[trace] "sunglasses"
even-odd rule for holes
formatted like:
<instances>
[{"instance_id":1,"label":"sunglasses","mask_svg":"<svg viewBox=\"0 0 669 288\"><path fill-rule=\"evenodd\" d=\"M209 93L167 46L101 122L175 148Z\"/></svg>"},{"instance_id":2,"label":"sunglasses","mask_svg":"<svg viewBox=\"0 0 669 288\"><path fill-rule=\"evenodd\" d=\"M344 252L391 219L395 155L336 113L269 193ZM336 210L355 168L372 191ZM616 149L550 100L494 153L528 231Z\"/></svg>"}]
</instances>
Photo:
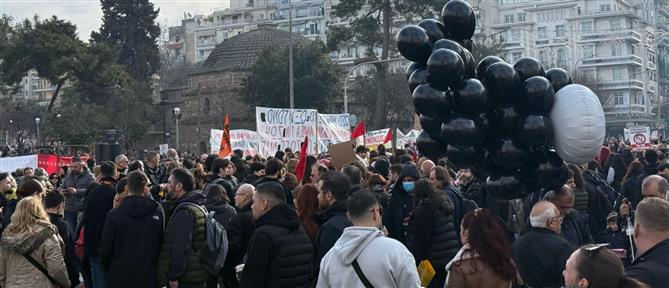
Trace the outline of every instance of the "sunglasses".
<instances>
[{"instance_id":1,"label":"sunglasses","mask_svg":"<svg viewBox=\"0 0 669 288\"><path fill-rule=\"evenodd\" d=\"M581 248L587 253L588 257L592 258L594 256L593 255L597 254L599 250L603 247L605 247L609 246L609 243L602 243L598 244L590 244L583 247Z\"/></svg>"}]
</instances>

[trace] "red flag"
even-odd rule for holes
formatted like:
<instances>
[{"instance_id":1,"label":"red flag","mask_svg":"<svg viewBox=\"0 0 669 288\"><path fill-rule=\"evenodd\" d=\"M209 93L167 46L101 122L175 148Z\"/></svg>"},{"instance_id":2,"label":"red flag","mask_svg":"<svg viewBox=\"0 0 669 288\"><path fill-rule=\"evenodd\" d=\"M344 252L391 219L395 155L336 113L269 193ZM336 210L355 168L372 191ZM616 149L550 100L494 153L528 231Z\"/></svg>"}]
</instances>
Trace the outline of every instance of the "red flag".
<instances>
[{"instance_id":1,"label":"red flag","mask_svg":"<svg viewBox=\"0 0 669 288\"><path fill-rule=\"evenodd\" d=\"M298 182L301 182L304 176L306 167L306 162L308 143L308 138L309 137L305 136L305 139L301 146L300 151L300 158L296 167L296 176L298 180Z\"/></svg>"},{"instance_id":2,"label":"red flag","mask_svg":"<svg viewBox=\"0 0 669 288\"><path fill-rule=\"evenodd\" d=\"M384 140L383 144L385 144L390 141L392 141L392 129L389 129L388 132L385 137Z\"/></svg>"},{"instance_id":3,"label":"red flag","mask_svg":"<svg viewBox=\"0 0 669 288\"><path fill-rule=\"evenodd\" d=\"M224 127L224 131L222 137L218 155L219 155L220 158L224 158L232 154L231 139L230 141L229 121L228 114L226 114Z\"/></svg>"},{"instance_id":4,"label":"red flag","mask_svg":"<svg viewBox=\"0 0 669 288\"><path fill-rule=\"evenodd\" d=\"M358 137L363 136L365 133L364 121L362 121L358 123L354 129L351 134L351 138L354 139Z\"/></svg>"}]
</instances>

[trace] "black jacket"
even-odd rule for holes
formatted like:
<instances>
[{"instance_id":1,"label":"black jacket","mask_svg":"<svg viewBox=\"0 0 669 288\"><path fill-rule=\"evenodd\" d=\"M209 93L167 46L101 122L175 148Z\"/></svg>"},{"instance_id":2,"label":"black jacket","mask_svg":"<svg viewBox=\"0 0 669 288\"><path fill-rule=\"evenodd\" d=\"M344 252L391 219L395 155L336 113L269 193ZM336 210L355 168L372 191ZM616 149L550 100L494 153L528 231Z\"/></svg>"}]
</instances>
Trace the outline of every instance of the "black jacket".
<instances>
[{"instance_id":1,"label":"black jacket","mask_svg":"<svg viewBox=\"0 0 669 288\"><path fill-rule=\"evenodd\" d=\"M236 191L231 184L226 178L221 177L217 175L211 175L209 181L207 185L219 185L224 188L230 201L234 201L234 195ZM205 187L202 192L206 195L207 195L208 191L207 192L208 187Z\"/></svg>"},{"instance_id":2,"label":"black jacket","mask_svg":"<svg viewBox=\"0 0 669 288\"><path fill-rule=\"evenodd\" d=\"M225 200L206 197L205 202L205 206L208 212L215 212L214 216L216 221L225 227L227 227L230 220L237 214L234 208L228 204Z\"/></svg>"},{"instance_id":3,"label":"black jacket","mask_svg":"<svg viewBox=\"0 0 669 288\"><path fill-rule=\"evenodd\" d=\"M158 166L154 168L149 167L145 161L144 164L144 169L147 177L149 181L148 185L149 185L151 195L152 194L153 199L160 199L159 196L161 179L162 175L160 175L160 170Z\"/></svg>"},{"instance_id":4,"label":"black jacket","mask_svg":"<svg viewBox=\"0 0 669 288\"><path fill-rule=\"evenodd\" d=\"M594 241L598 243L602 241L606 234L607 223L606 220L609 214L613 209L612 204L604 193L597 188L598 183L599 181L593 177L599 177L587 171L584 173L585 187L586 191L588 194L588 225L591 232L591 235Z\"/></svg>"},{"instance_id":5,"label":"black jacket","mask_svg":"<svg viewBox=\"0 0 669 288\"><path fill-rule=\"evenodd\" d=\"M445 266L453 257L458 252L460 245L451 213L446 214L442 211L437 211L429 200L424 200L417 205L416 210L409 221L407 237L407 247L412 253L417 264L421 261L428 259L434 265L438 265Z\"/></svg>"},{"instance_id":6,"label":"black jacket","mask_svg":"<svg viewBox=\"0 0 669 288\"><path fill-rule=\"evenodd\" d=\"M483 184L478 179L474 178L469 182L463 185L460 189L461 194L467 199L474 201L479 207L485 206L486 196L485 192L483 189Z\"/></svg>"},{"instance_id":7,"label":"black jacket","mask_svg":"<svg viewBox=\"0 0 669 288\"><path fill-rule=\"evenodd\" d=\"M408 164L403 167L398 180L390 191L390 198L388 206L383 215L383 223L388 231L388 236L401 242L404 244L406 243L406 237L408 220L413 209L413 198L412 194L404 190L402 182L402 178L409 176L413 177L417 180L421 177L415 165Z\"/></svg>"},{"instance_id":8,"label":"black jacket","mask_svg":"<svg viewBox=\"0 0 669 288\"><path fill-rule=\"evenodd\" d=\"M632 278L636 279L648 285L652 288L667 287L667 283L669 283L669 238L659 243L641 255L637 257L630 267L626 270L626 274Z\"/></svg>"},{"instance_id":9,"label":"black jacket","mask_svg":"<svg viewBox=\"0 0 669 288\"><path fill-rule=\"evenodd\" d=\"M580 247L587 244L593 243L593 241L590 230L588 226L588 218L587 214L582 214L575 210L573 210L563 218L561 229L561 234L572 246L576 247Z\"/></svg>"},{"instance_id":10,"label":"black jacket","mask_svg":"<svg viewBox=\"0 0 669 288\"><path fill-rule=\"evenodd\" d=\"M235 266L243 263L243 259L247 251L249 242L253 234L255 227L252 217L251 202L237 212L237 214L228 222L227 226L225 226L228 238L228 255L227 253L223 271L225 277L231 281L236 282Z\"/></svg>"},{"instance_id":11,"label":"black jacket","mask_svg":"<svg viewBox=\"0 0 669 288\"><path fill-rule=\"evenodd\" d=\"M552 231L544 228L538 228L532 227L527 234L520 237L512 246L512 254L521 276L525 283L531 287L541 287L545 288L556 287L562 287L564 280L562 273L565 268L566 261L570 256L574 249L564 238Z\"/></svg>"},{"instance_id":12,"label":"black jacket","mask_svg":"<svg viewBox=\"0 0 669 288\"><path fill-rule=\"evenodd\" d=\"M188 251L192 243L193 232L195 223L195 219L187 209L179 209L174 215L167 217L172 223L171 233L172 241L172 251L168 273L168 280L176 280L186 272L189 259L188 258ZM193 203L199 205L204 205L204 197L200 192L192 191L187 193L173 203L172 209L176 208L179 204L186 203Z\"/></svg>"},{"instance_id":13,"label":"black jacket","mask_svg":"<svg viewBox=\"0 0 669 288\"><path fill-rule=\"evenodd\" d=\"M341 235L344 229L352 225L347 216L347 201L337 201L321 213L313 215L313 221L320 226L318 233L316 235L314 242L316 254L316 263L320 263L320 261L325 255L334 245Z\"/></svg>"},{"instance_id":14,"label":"black jacket","mask_svg":"<svg viewBox=\"0 0 669 288\"><path fill-rule=\"evenodd\" d=\"M644 179L648 176L652 175L657 174L657 164L655 163L644 165L644 172L635 177L631 179L628 178L623 187L622 195L621 196L626 198L630 201L631 205L631 209L634 210L639 202L643 199L642 190L642 183Z\"/></svg>"},{"instance_id":15,"label":"black jacket","mask_svg":"<svg viewBox=\"0 0 669 288\"><path fill-rule=\"evenodd\" d=\"M87 196L85 201L83 222L84 232L84 255L88 257L98 257L98 252L106 218L108 212L113 208L113 204L116 193L115 188L116 183L110 179L103 178L100 181L105 184L100 184L93 188Z\"/></svg>"},{"instance_id":16,"label":"black jacket","mask_svg":"<svg viewBox=\"0 0 669 288\"><path fill-rule=\"evenodd\" d=\"M258 185L269 182L276 182L280 184L284 188L284 192L286 196L286 204L291 207L294 207L294 203L293 199L292 192L287 188L276 178L266 176L259 179L254 183L253 182L253 186L257 187Z\"/></svg>"},{"instance_id":17,"label":"black jacket","mask_svg":"<svg viewBox=\"0 0 669 288\"><path fill-rule=\"evenodd\" d=\"M118 208L112 210L108 213L100 246L100 255L106 271L107 287L156 287L157 283L156 278L156 264L163 238L164 224L164 213L161 206L157 202L145 197L130 195L123 199Z\"/></svg>"},{"instance_id":18,"label":"black jacket","mask_svg":"<svg viewBox=\"0 0 669 288\"><path fill-rule=\"evenodd\" d=\"M313 247L309 238L304 230L300 227L300 223L294 210L287 205L279 204L271 209L256 221L256 228L249 244L247 259L241 278L241 287L269 287L278 288L289 287L294 288L309 287L313 257Z\"/></svg>"},{"instance_id":19,"label":"black jacket","mask_svg":"<svg viewBox=\"0 0 669 288\"><path fill-rule=\"evenodd\" d=\"M62 215L49 213L48 214L51 222L57 229L60 236L64 242L65 246L64 256L64 260L67 270L69 279L72 287L76 287L80 283L79 276L80 268L79 261L75 255L74 246L74 241L72 236L70 232L69 225L64 219Z\"/></svg>"}]
</instances>

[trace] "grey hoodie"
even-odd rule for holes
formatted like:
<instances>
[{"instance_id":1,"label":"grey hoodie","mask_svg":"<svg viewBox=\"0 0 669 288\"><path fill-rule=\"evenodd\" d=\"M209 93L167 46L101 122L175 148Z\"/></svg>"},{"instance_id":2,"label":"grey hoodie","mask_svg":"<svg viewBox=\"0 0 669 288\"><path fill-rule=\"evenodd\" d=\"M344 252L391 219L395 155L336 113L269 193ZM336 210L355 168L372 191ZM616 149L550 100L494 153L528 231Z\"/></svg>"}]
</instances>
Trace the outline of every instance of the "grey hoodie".
<instances>
[{"instance_id":1,"label":"grey hoodie","mask_svg":"<svg viewBox=\"0 0 669 288\"><path fill-rule=\"evenodd\" d=\"M325 256L321 261L317 287L364 287L351 264L356 258L364 274L374 287L400 287L405 288L420 287L420 282L414 258L405 246L398 241L384 236L382 232L376 228L355 226L346 228L331 250Z\"/></svg>"}]
</instances>

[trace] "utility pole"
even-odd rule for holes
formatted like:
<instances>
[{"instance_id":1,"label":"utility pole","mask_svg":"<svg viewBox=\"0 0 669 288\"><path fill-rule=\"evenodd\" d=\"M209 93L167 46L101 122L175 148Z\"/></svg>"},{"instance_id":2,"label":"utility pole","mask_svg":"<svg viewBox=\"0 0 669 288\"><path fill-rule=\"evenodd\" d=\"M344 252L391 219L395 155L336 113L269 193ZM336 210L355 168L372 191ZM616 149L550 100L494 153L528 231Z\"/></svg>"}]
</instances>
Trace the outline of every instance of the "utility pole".
<instances>
[{"instance_id":1,"label":"utility pole","mask_svg":"<svg viewBox=\"0 0 669 288\"><path fill-rule=\"evenodd\" d=\"M288 0L289 8L289 31L290 35L289 42L289 95L290 108L294 110L294 90L293 67L293 36L292 31L293 27L292 22L292 0Z\"/></svg>"}]
</instances>

